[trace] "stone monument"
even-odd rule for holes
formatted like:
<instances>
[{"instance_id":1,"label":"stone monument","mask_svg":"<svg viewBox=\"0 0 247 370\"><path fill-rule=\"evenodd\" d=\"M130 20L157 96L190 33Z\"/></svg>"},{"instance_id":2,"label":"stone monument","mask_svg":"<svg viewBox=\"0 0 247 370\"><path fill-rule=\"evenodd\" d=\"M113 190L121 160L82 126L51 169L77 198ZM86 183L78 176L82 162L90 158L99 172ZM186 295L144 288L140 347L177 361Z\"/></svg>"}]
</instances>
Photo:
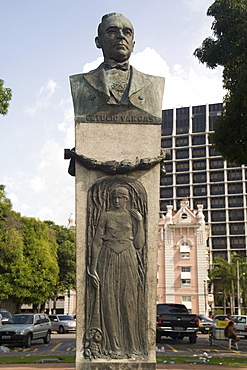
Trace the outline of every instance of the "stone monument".
<instances>
[{"instance_id":1,"label":"stone monument","mask_svg":"<svg viewBox=\"0 0 247 370\"><path fill-rule=\"evenodd\" d=\"M165 160L166 153L160 153L162 101L164 86L164 78L143 74L129 65L129 59L134 47L134 30L131 22L121 14L111 13L102 17L95 40L96 46L103 51L104 61L98 68L88 73L75 75L70 78L75 117L75 149L66 150L65 158L70 158L69 174L75 175L76 185L77 283L77 341L76 370L156 369L156 290L158 233L160 164Z\"/></svg>"}]
</instances>

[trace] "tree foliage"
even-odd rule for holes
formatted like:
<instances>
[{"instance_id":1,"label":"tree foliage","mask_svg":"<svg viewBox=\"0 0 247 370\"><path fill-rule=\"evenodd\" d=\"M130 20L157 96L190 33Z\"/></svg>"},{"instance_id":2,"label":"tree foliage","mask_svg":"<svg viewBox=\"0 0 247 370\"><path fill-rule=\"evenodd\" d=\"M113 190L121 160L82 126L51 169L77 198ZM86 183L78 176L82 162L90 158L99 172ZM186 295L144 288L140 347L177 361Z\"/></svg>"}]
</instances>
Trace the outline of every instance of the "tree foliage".
<instances>
[{"instance_id":1,"label":"tree foliage","mask_svg":"<svg viewBox=\"0 0 247 370\"><path fill-rule=\"evenodd\" d=\"M235 299L237 299L237 260L239 261L241 268L240 274L241 278L241 283L240 285L243 296L245 298L244 294L246 286L247 280L246 282L247 272L247 266L246 262L243 262L241 258L237 258L233 254L230 262L222 258L218 257L214 258L214 266L209 273L209 277L214 286L215 300L216 303L221 303L223 307L224 314L226 314L227 304L229 304L230 308L231 314L235 314Z\"/></svg>"},{"instance_id":2,"label":"tree foliage","mask_svg":"<svg viewBox=\"0 0 247 370\"><path fill-rule=\"evenodd\" d=\"M4 82L1 78L0 80L0 113L1 115L5 115L8 113L9 103L12 97L12 90L9 88L4 88Z\"/></svg>"},{"instance_id":3,"label":"tree foliage","mask_svg":"<svg viewBox=\"0 0 247 370\"><path fill-rule=\"evenodd\" d=\"M57 293L63 292L67 290L76 288L76 250L75 235L75 231L66 228L62 226L56 225L50 221L45 221L48 223L50 228L54 231L54 233L58 247L57 252L57 258L59 269L59 277L57 285Z\"/></svg>"},{"instance_id":4,"label":"tree foliage","mask_svg":"<svg viewBox=\"0 0 247 370\"><path fill-rule=\"evenodd\" d=\"M10 201L6 196L5 187L0 184L0 301L7 298L15 302L17 307L23 304L30 304L37 305L42 304L48 299L62 293L68 289L75 288L75 232L54 224L53 222L49 221L42 222L34 218L27 217L23 217L18 213L12 210L12 205Z\"/></svg>"},{"instance_id":5,"label":"tree foliage","mask_svg":"<svg viewBox=\"0 0 247 370\"><path fill-rule=\"evenodd\" d=\"M217 0L208 8L207 15L214 17L212 27L213 37L209 37L204 40L201 47L197 48L194 53L201 63L205 63L208 67L213 69L219 66L223 66L223 85L227 92L224 99L222 115L216 120L214 128L215 132L209 136L211 143L215 145L216 151L220 153L228 162L240 165L247 163L247 0Z\"/></svg>"}]
</instances>

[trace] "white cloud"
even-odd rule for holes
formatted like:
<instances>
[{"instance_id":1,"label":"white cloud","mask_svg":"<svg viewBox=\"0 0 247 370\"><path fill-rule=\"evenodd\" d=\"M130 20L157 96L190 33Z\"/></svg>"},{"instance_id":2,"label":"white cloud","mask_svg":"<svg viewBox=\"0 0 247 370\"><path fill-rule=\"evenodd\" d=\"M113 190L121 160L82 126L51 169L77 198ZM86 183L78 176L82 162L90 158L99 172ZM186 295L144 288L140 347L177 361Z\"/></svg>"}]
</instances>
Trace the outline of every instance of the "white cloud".
<instances>
[{"instance_id":1,"label":"white cloud","mask_svg":"<svg viewBox=\"0 0 247 370\"><path fill-rule=\"evenodd\" d=\"M166 62L154 49L148 47L143 51L132 55L129 62L138 70L144 73L165 77L165 88L163 105L163 109L167 109L181 106L200 105L210 103L222 102L222 98L225 93L222 86L221 70L220 69L212 71L201 65L197 66L196 70L191 67L187 70L180 65L179 64L169 67ZM86 64L87 70L97 67L96 62L99 62L100 57L97 60Z\"/></svg>"},{"instance_id":2,"label":"white cloud","mask_svg":"<svg viewBox=\"0 0 247 370\"><path fill-rule=\"evenodd\" d=\"M11 201L13 205L13 209L18 209L22 214L23 215L28 214L30 212L31 208L28 204L26 204L21 201L20 200L17 194L12 192L13 193L7 194L7 196L10 200L11 198Z\"/></svg>"},{"instance_id":3,"label":"white cloud","mask_svg":"<svg viewBox=\"0 0 247 370\"><path fill-rule=\"evenodd\" d=\"M86 73L92 70L97 68L103 61L103 57L98 57L96 60L85 64L82 69L83 73Z\"/></svg>"},{"instance_id":4,"label":"white cloud","mask_svg":"<svg viewBox=\"0 0 247 370\"><path fill-rule=\"evenodd\" d=\"M37 93L37 98L35 102L32 106L26 107L25 108L25 112L31 115L34 115L37 111L48 107L51 103L51 99L55 92L58 87L56 82L51 79L49 79L45 85L41 87L38 94Z\"/></svg>"},{"instance_id":5,"label":"white cloud","mask_svg":"<svg viewBox=\"0 0 247 370\"><path fill-rule=\"evenodd\" d=\"M30 188L31 188L34 193L43 193L47 190L45 184L44 178L40 178L39 176L35 176L34 178L30 179L29 184L28 184Z\"/></svg>"}]
</instances>

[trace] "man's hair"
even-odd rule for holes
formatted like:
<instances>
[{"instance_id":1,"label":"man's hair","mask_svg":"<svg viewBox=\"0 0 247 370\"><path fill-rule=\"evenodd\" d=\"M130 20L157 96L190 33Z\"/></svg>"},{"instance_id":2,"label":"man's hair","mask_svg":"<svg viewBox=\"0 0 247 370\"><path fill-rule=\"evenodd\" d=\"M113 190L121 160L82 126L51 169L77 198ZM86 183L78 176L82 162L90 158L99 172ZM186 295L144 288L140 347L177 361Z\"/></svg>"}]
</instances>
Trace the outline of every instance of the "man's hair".
<instances>
[{"instance_id":1,"label":"man's hair","mask_svg":"<svg viewBox=\"0 0 247 370\"><path fill-rule=\"evenodd\" d=\"M98 36L99 36L101 31L102 25L103 22L108 18L112 16L121 16L125 18L127 18L123 16L123 14L115 12L111 13L109 13L102 16L101 21L101 22L98 27Z\"/></svg>"}]
</instances>

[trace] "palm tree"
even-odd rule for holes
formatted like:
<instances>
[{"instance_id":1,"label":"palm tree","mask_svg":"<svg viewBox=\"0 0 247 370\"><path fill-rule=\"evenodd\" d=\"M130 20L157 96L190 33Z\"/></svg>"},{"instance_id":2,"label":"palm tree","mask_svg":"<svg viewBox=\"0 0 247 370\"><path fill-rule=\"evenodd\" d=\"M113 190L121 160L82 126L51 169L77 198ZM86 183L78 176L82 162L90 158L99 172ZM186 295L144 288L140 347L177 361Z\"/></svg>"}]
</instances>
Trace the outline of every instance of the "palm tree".
<instances>
[{"instance_id":1,"label":"palm tree","mask_svg":"<svg viewBox=\"0 0 247 370\"><path fill-rule=\"evenodd\" d=\"M216 257L214 261L214 266L209 273L209 277L211 281L214 285L214 290L215 296L222 292L223 298L223 306L224 314L226 314L226 303L229 298L230 304L230 308L231 314L234 314L235 308L235 299L236 277L236 268L235 264L231 263L224 259L220 257Z\"/></svg>"}]
</instances>

